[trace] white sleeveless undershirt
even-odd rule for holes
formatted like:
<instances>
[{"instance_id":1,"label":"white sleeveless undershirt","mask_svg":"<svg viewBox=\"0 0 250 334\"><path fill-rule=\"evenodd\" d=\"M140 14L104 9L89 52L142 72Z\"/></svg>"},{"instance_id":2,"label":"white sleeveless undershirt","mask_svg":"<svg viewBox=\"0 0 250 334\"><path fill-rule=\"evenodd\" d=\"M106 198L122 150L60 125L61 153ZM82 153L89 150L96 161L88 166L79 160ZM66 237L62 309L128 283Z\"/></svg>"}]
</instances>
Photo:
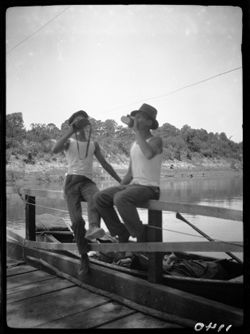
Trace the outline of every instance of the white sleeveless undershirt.
<instances>
[{"instance_id":1,"label":"white sleeveless undershirt","mask_svg":"<svg viewBox=\"0 0 250 334\"><path fill-rule=\"evenodd\" d=\"M82 175L92 179L93 173L93 157L95 149L95 147L94 142L90 141L89 146L88 154L86 158L85 157L87 146L87 141L85 142L78 141L79 149L79 153L78 151L77 142L75 139L71 138L68 140L70 141L68 149L64 151L68 165L68 169L67 174L72 175L70 174L77 175Z\"/></svg>"},{"instance_id":2,"label":"white sleeveless undershirt","mask_svg":"<svg viewBox=\"0 0 250 334\"><path fill-rule=\"evenodd\" d=\"M160 186L160 179L162 159L162 153L156 155L151 159L147 159L141 150L139 145L135 141L131 147L130 151L132 172L133 179L131 183L134 184L138 184L152 186ZM150 138L145 141L149 142Z\"/></svg>"}]
</instances>

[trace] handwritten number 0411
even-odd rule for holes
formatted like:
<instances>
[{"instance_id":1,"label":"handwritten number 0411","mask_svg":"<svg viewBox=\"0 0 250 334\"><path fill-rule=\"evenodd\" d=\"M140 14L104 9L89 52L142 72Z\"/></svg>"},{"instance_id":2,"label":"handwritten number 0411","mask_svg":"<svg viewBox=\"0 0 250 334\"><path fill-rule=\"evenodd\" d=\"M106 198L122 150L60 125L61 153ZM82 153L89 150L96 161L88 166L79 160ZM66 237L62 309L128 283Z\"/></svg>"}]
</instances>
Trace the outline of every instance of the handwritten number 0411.
<instances>
[{"instance_id":1,"label":"handwritten number 0411","mask_svg":"<svg viewBox=\"0 0 250 334\"><path fill-rule=\"evenodd\" d=\"M197 331L200 331L204 329L204 326L206 331L207 331L211 329L213 330L217 329L217 332L219 332L224 328L225 331L227 332L232 326L233 325L228 325L226 328L224 324L218 325L216 324L218 323L210 323L207 325L203 324L205 323L199 322L197 323L196 323L194 328L196 332Z\"/></svg>"}]
</instances>

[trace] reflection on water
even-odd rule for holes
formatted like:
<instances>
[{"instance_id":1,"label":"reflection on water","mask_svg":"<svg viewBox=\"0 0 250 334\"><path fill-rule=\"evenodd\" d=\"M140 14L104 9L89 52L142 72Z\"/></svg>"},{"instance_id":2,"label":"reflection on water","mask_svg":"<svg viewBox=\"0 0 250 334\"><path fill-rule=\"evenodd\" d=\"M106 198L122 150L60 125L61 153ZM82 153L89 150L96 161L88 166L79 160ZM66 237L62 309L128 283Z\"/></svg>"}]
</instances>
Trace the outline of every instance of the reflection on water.
<instances>
[{"instance_id":1,"label":"reflection on water","mask_svg":"<svg viewBox=\"0 0 250 334\"><path fill-rule=\"evenodd\" d=\"M195 179L168 181L162 182L161 187L161 200L177 202L195 203L205 205L225 207L235 209L242 210L242 202L243 183L242 177L236 176L234 177L229 177L209 179ZM233 241L243 241L243 233L242 222L232 221L208 217L204 217L184 214L185 218L211 237L218 240ZM163 241L204 241L204 237L202 237L187 224L175 218L175 213L163 212ZM18 229L24 228L24 203L18 195L13 194L7 196L7 217L8 225ZM37 198L36 214L40 214L47 213L59 216L63 218L69 218L68 216L66 204L60 200L55 199ZM147 221L147 210L139 209L141 219L145 224ZM116 182L97 183L101 190L109 186L117 184ZM82 202L83 215L87 222L86 204ZM49 188L46 184L46 189L57 190L61 188L52 184ZM103 221L101 226L106 229ZM57 208L57 211L49 208Z\"/></svg>"},{"instance_id":2,"label":"reflection on water","mask_svg":"<svg viewBox=\"0 0 250 334\"><path fill-rule=\"evenodd\" d=\"M211 205L211 206L220 204L224 207L242 209L238 204L242 204L242 200L243 186L242 177L234 176L236 177L229 177L210 179L201 179L181 180L174 182L163 182L161 186L161 199L167 201L193 203L206 203L206 205Z\"/></svg>"}]
</instances>

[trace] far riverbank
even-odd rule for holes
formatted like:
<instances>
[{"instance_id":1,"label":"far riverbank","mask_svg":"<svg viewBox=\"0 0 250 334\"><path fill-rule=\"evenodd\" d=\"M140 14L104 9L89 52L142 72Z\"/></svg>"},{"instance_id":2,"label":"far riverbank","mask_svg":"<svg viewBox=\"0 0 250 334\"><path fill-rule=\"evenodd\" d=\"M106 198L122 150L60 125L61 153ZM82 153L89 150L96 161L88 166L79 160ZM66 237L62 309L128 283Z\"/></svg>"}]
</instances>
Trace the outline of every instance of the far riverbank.
<instances>
[{"instance_id":1,"label":"far riverbank","mask_svg":"<svg viewBox=\"0 0 250 334\"><path fill-rule=\"evenodd\" d=\"M63 184L64 177L67 170L66 163L63 159L49 160L51 161L41 160L35 161L32 163L27 163L23 161L25 159L13 159L6 165L6 179L7 185L11 186L14 183L19 186L47 184L56 184L59 186ZM177 161L179 160L163 161L161 177L165 182L168 180L182 180L186 178L214 178L229 177L235 175L242 176L242 166L236 164L231 161L211 159L204 159L196 162L188 161ZM93 176L94 180L111 180L111 178L95 160L93 171L94 169ZM110 163L121 177L125 176L128 166L128 160L120 163Z\"/></svg>"}]
</instances>

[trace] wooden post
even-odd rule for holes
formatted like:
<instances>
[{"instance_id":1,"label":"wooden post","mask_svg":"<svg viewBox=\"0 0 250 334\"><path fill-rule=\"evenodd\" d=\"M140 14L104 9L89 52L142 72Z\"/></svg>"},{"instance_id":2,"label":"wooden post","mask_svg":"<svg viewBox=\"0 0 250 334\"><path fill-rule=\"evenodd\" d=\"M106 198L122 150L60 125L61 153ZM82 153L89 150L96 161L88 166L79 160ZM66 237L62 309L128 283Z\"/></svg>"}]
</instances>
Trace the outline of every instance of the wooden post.
<instances>
[{"instance_id":1,"label":"wooden post","mask_svg":"<svg viewBox=\"0 0 250 334\"><path fill-rule=\"evenodd\" d=\"M35 212L35 197L33 196L25 195L25 200L26 204L25 209L25 213L26 231L26 239L29 240L35 241L36 239Z\"/></svg>"},{"instance_id":2,"label":"wooden post","mask_svg":"<svg viewBox=\"0 0 250 334\"><path fill-rule=\"evenodd\" d=\"M149 226L147 236L147 240L150 242L162 242L162 211L150 210L148 210L148 224ZM160 253L154 252L156 253L149 253L149 262L148 277L148 281L155 283L159 283L162 279L162 254ZM158 227L157 228L150 228L150 226Z\"/></svg>"}]
</instances>

